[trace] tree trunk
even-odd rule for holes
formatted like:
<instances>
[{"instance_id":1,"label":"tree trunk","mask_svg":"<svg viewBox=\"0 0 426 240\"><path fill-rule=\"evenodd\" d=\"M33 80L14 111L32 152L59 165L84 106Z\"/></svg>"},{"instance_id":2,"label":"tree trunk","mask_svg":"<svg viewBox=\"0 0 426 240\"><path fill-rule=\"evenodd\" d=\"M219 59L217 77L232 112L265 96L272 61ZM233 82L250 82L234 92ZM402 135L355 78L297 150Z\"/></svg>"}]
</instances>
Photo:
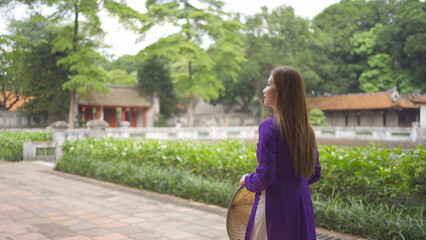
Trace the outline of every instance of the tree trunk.
<instances>
[{"instance_id":1,"label":"tree trunk","mask_svg":"<svg viewBox=\"0 0 426 240\"><path fill-rule=\"evenodd\" d=\"M264 105L263 103L263 99L264 98L260 99L259 100L261 111L261 121L265 120L267 117L267 109Z\"/></svg>"},{"instance_id":2,"label":"tree trunk","mask_svg":"<svg viewBox=\"0 0 426 240\"><path fill-rule=\"evenodd\" d=\"M194 99L195 98L191 97L189 103L188 115L189 119L188 120L189 127L193 127L194 117Z\"/></svg>"},{"instance_id":3,"label":"tree trunk","mask_svg":"<svg viewBox=\"0 0 426 240\"><path fill-rule=\"evenodd\" d=\"M189 127L193 127L194 117L194 94L191 92L190 94L188 114L188 123ZM190 84L192 81L192 63L190 60L188 65L189 79Z\"/></svg>"},{"instance_id":4,"label":"tree trunk","mask_svg":"<svg viewBox=\"0 0 426 240\"><path fill-rule=\"evenodd\" d=\"M69 126L70 128L74 128L74 118L75 114L74 113L75 109L76 97L76 90L74 87L71 91L70 97L69 114L68 118L69 116L68 122L69 120Z\"/></svg>"},{"instance_id":5,"label":"tree trunk","mask_svg":"<svg viewBox=\"0 0 426 240\"><path fill-rule=\"evenodd\" d=\"M71 91L70 97L69 116L69 126L70 128L74 128L76 113L75 111L76 107L75 108L76 104L78 110L78 103L76 91L76 87L73 87ZM72 51L75 52L77 51L78 31L79 26L78 22L78 18L79 12L78 2L76 2L74 6L75 8L74 32L74 36L72 42L72 47L73 47ZM77 74L76 70L72 71L72 75L71 78L74 78Z\"/></svg>"},{"instance_id":6,"label":"tree trunk","mask_svg":"<svg viewBox=\"0 0 426 240\"><path fill-rule=\"evenodd\" d=\"M259 102L261 111L261 121L265 120L267 117L267 111L265 105L264 107L263 94L261 91L261 87L262 81L263 76L266 74L266 70L264 70L258 79L256 84L255 91L255 97L256 95Z\"/></svg>"},{"instance_id":7,"label":"tree trunk","mask_svg":"<svg viewBox=\"0 0 426 240\"><path fill-rule=\"evenodd\" d=\"M249 100L252 100L248 97L244 97L242 96L240 97L242 104L242 112L245 113L249 113L249 109L251 101Z\"/></svg>"}]
</instances>

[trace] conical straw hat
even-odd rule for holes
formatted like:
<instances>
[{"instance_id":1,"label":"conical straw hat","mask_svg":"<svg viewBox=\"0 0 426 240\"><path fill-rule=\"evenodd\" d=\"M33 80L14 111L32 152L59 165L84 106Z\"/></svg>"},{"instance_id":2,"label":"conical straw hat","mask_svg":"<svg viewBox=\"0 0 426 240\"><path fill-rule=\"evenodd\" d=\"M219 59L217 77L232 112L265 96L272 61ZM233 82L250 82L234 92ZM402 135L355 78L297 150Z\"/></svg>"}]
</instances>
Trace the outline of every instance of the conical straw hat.
<instances>
[{"instance_id":1,"label":"conical straw hat","mask_svg":"<svg viewBox=\"0 0 426 240\"><path fill-rule=\"evenodd\" d=\"M255 192L251 192L247 190L244 184L238 188L233 197L230 203L228 208L227 219L227 229L228 235L230 240L242 240L245 238L245 234L248 223L250 217L255 196Z\"/></svg>"}]
</instances>

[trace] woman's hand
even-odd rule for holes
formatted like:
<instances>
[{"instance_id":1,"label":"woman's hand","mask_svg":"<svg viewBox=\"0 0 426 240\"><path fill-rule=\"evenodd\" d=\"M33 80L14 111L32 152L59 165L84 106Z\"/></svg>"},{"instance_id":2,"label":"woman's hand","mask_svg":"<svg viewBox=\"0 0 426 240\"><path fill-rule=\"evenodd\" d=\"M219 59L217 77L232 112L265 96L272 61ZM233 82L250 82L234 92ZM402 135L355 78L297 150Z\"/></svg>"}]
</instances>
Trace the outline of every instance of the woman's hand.
<instances>
[{"instance_id":1,"label":"woman's hand","mask_svg":"<svg viewBox=\"0 0 426 240\"><path fill-rule=\"evenodd\" d=\"M240 180L240 184L243 185L245 184L245 177L249 174L246 174L242 176Z\"/></svg>"}]
</instances>

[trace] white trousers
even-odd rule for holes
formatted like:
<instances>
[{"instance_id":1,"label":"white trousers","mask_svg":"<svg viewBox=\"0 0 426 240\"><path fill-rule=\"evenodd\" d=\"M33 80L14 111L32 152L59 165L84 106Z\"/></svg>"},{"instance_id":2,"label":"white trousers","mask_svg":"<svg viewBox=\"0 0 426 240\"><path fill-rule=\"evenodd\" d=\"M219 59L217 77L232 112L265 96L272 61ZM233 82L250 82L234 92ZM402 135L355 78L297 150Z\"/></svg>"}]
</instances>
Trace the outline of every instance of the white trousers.
<instances>
[{"instance_id":1,"label":"white trousers","mask_svg":"<svg viewBox=\"0 0 426 240\"><path fill-rule=\"evenodd\" d=\"M261 193L258 204L254 221L252 230L250 236L250 240L267 240L266 219L265 206L266 190L265 190L261 192Z\"/></svg>"}]
</instances>

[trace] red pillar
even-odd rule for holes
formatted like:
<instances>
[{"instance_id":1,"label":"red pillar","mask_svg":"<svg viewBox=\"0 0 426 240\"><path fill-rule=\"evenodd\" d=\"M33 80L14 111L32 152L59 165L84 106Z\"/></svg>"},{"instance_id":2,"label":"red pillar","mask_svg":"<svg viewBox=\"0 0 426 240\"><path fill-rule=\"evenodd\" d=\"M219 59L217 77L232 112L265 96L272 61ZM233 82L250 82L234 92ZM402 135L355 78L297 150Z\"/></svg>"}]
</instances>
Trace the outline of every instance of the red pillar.
<instances>
[{"instance_id":1,"label":"red pillar","mask_svg":"<svg viewBox=\"0 0 426 240\"><path fill-rule=\"evenodd\" d=\"M112 108L114 109L111 109L110 114L110 125L111 127L115 127L117 126L116 121L116 108Z\"/></svg>"},{"instance_id":2,"label":"red pillar","mask_svg":"<svg viewBox=\"0 0 426 240\"><path fill-rule=\"evenodd\" d=\"M99 120L100 118L100 109L98 106L96 109L96 120Z\"/></svg>"},{"instance_id":3,"label":"red pillar","mask_svg":"<svg viewBox=\"0 0 426 240\"><path fill-rule=\"evenodd\" d=\"M100 115L102 116L102 120L105 120L105 115L104 108L102 105L99 109Z\"/></svg>"},{"instance_id":4,"label":"red pillar","mask_svg":"<svg viewBox=\"0 0 426 240\"><path fill-rule=\"evenodd\" d=\"M81 109L82 113L82 120L85 121L85 115L86 107L82 107Z\"/></svg>"},{"instance_id":5,"label":"red pillar","mask_svg":"<svg viewBox=\"0 0 426 240\"><path fill-rule=\"evenodd\" d=\"M143 127L146 128L147 126L146 121L147 117L146 119L147 114L147 110L145 109L143 109Z\"/></svg>"},{"instance_id":6,"label":"red pillar","mask_svg":"<svg viewBox=\"0 0 426 240\"><path fill-rule=\"evenodd\" d=\"M121 120L122 122L126 121L126 109L124 108L122 108L121 115Z\"/></svg>"},{"instance_id":7,"label":"red pillar","mask_svg":"<svg viewBox=\"0 0 426 240\"><path fill-rule=\"evenodd\" d=\"M136 108L132 108L132 122L131 126L133 127L137 127L137 110Z\"/></svg>"}]
</instances>

